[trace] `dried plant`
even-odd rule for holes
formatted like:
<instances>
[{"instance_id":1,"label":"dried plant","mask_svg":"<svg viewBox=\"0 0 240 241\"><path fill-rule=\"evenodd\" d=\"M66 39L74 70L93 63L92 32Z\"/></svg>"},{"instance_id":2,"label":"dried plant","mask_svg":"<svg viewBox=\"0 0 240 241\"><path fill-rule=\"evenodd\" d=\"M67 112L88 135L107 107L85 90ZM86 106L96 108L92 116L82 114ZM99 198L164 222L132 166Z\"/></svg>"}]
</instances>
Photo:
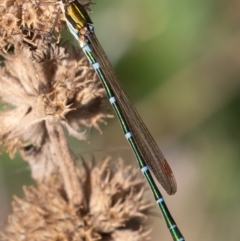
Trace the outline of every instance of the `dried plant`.
<instances>
[{"instance_id":1,"label":"dried plant","mask_svg":"<svg viewBox=\"0 0 240 241\"><path fill-rule=\"evenodd\" d=\"M108 167L109 159L105 160L100 168L93 164L86 164L83 160L81 168L77 169L66 138L66 132L79 140L87 140L87 131L93 127L101 132L100 123L106 124L106 119L111 117L105 103L105 92L96 74L85 57L68 44L62 44L50 42L50 33L57 41L60 36L60 32L65 26L62 13L59 12L59 2L50 3L44 0L0 0L0 50L2 50L4 59L0 68L0 98L2 105L0 112L0 142L1 150L7 151L12 158L18 149L22 157L29 163L33 179L38 183L37 187L24 187L25 198L21 199L16 197L13 203L13 213L9 218L8 223L1 236L4 241L24 240L39 241L51 240L55 241L80 240L148 240L149 231L143 231L142 225L151 204L144 201L143 196L144 187L142 178L138 178L138 171L129 167L125 169L120 161L114 170ZM91 2L87 0L79 0L88 9Z\"/></svg>"},{"instance_id":2,"label":"dried plant","mask_svg":"<svg viewBox=\"0 0 240 241\"><path fill-rule=\"evenodd\" d=\"M94 71L90 66L85 57L82 58L80 54L75 54L66 53L65 49L54 44L50 44L49 50L53 56L48 60L42 63L31 62L31 58L24 57L23 54L5 55L5 66L0 68L0 99L6 104L0 114L0 143L13 155L17 148L30 144L39 147L45 142L47 137L46 130L46 122L52 124L56 123L61 124L68 130L69 134L81 140L86 140L86 131L81 131L84 126L89 128L94 127L100 131L99 122L104 122L104 118L112 117L107 112L104 99L102 98L104 91Z\"/></svg>"},{"instance_id":3,"label":"dried plant","mask_svg":"<svg viewBox=\"0 0 240 241\"><path fill-rule=\"evenodd\" d=\"M5 149L13 156L18 148L22 148L23 157L31 164L32 175L34 179L40 180L47 177L60 168L66 180L66 185L69 191L69 198L74 199L79 187L76 177L72 179L74 171L74 164L71 155L62 127L66 128L69 134L81 140L86 140L86 128L94 127L101 131L99 123L105 123L104 119L110 117L106 108L104 98L102 98L104 91L94 71L89 65L88 61L77 52L71 51L67 51L63 48L54 44L48 44L48 48L40 48L36 51L31 51L27 48L20 49L18 53L16 50L14 55L10 54L5 55L5 66L1 67L0 72L0 98L5 104L4 108L0 113L0 145ZM29 157L24 150L29 150L29 146L34 147ZM41 64L32 60L42 60ZM76 203L80 202L82 198L78 197ZM44 42L41 46L46 46Z\"/></svg>"},{"instance_id":4,"label":"dried plant","mask_svg":"<svg viewBox=\"0 0 240 241\"><path fill-rule=\"evenodd\" d=\"M17 47L22 46L29 46L33 48L37 48L38 46L37 41L38 43L39 38L45 37L51 35L51 34L58 40L60 36L60 31L67 26L65 26L64 18L62 13L58 14L60 8L59 5L60 1L32 0L0 0L0 49L4 51L8 51L11 46ZM84 6L89 10L89 6L92 2L88 0L80 0L80 3ZM55 23L57 17L57 21L55 25Z\"/></svg>"},{"instance_id":5,"label":"dried plant","mask_svg":"<svg viewBox=\"0 0 240 241\"><path fill-rule=\"evenodd\" d=\"M113 240L118 241L123 240L127 241L138 240L148 240L150 231L143 230L142 226L151 205L143 199L143 177L138 178L138 170L128 167L123 167L121 160L117 165L115 170L109 168L108 163L110 159L108 157L99 168L94 164L87 164L83 161L79 180L81 183L83 195L87 204L85 208L75 207L68 202L61 176L54 176L45 183L39 183L37 187L30 186L24 188L25 197L22 199L15 197L13 203L13 214L9 217L7 226L1 235L3 241L23 240L25 241L70 240L74 240L78 241L83 240Z\"/></svg>"}]
</instances>

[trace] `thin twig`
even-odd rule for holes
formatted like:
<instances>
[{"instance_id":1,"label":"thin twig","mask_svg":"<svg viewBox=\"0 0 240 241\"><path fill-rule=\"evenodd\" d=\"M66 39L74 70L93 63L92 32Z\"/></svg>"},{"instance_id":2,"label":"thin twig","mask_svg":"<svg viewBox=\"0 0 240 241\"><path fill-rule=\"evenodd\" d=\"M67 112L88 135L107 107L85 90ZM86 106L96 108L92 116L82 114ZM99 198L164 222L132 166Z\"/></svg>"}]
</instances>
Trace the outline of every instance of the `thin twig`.
<instances>
[{"instance_id":1,"label":"thin twig","mask_svg":"<svg viewBox=\"0 0 240 241\"><path fill-rule=\"evenodd\" d=\"M47 122L46 124L49 135L50 140L56 151L56 158L57 158L59 162L60 172L62 175L64 182L66 192L70 202L74 205L77 206L81 205L84 209L85 205L84 198L82 195L83 191L77 176L76 169L70 151L64 132L62 126L59 124L55 124L53 125Z\"/></svg>"}]
</instances>

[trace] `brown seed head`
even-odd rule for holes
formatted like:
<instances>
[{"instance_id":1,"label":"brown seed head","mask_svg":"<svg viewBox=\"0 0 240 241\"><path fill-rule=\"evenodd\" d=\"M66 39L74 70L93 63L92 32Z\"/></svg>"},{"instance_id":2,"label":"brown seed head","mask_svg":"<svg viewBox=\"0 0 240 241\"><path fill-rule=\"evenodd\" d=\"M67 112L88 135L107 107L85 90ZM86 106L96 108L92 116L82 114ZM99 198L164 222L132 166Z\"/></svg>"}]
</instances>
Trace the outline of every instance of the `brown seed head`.
<instances>
[{"instance_id":1,"label":"brown seed head","mask_svg":"<svg viewBox=\"0 0 240 241\"><path fill-rule=\"evenodd\" d=\"M68 201L66 197L66 192L60 176L53 177L44 183L38 183L37 187L30 186L24 188L25 197L22 199L15 197L13 203L13 213L8 219L8 223L1 235L3 241L23 240L28 241L38 240L39 241L54 240L75 241L84 240L92 241L95 240L114 240L118 241L123 240L140 240L148 240L150 231L143 230L142 226L150 209L152 204L143 199L144 182L143 177L139 178L136 170L132 167L124 167L121 161L116 165L117 167L113 169L109 168L108 163L110 159L105 159L100 169L94 164L86 164L84 161L79 174L79 181L83 187L83 194L88 204L85 209L73 207Z\"/></svg>"},{"instance_id":2,"label":"brown seed head","mask_svg":"<svg viewBox=\"0 0 240 241\"><path fill-rule=\"evenodd\" d=\"M86 58L82 57L80 53L68 52L55 44L49 44L49 47L38 53L23 51L14 55L6 55L5 66L0 68L0 95L1 101L5 103L5 108L0 113L0 143L5 148L13 155L18 148L30 143L36 147L41 147L47 138L45 126L46 121L52 124L57 124L61 123L68 131L70 135L82 140L86 139L86 133L84 129L94 127L101 131L99 123L104 121L105 118L111 117L107 112L104 99L102 98L104 91L97 77L95 71L90 67ZM45 61L40 63L32 61L34 54L37 54L37 59L45 58ZM46 56L50 56L50 59L46 59Z\"/></svg>"},{"instance_id":3,"label":"brown seed head","mask_svg":"<svg viewBox=\"0 0 240 241\"><path fill-rule=\"evenodd\" d=\"M36 47L36 43L38 39L42 39L46 37L55 37L55 40L59 40L61 30L66 27L65 23L65 19L63 13L59 12L60 6L61 1L52 1L54 2L43 0L29 0L25 1L21 0L2 0L0 4L0 50L7 52L12 45L16 48L23 45L37 48ZM80 3L88 10L91 3L89 0L80 0Z\"/></svg>"}]
</instances>

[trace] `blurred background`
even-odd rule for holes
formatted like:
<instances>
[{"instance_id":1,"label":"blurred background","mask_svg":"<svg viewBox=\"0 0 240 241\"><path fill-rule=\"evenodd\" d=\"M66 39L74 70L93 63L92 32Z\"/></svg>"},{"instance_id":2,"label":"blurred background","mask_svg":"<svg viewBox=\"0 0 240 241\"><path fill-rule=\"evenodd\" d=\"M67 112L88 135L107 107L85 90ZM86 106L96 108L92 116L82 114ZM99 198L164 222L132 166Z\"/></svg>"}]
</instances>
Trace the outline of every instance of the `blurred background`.
<instances>
[{"instance_id":1,"label":"blurred background","mask_svg":"<svg viewBox=\"0 0 240 241\"><path fill-rule=\"evenodd\" d=\"M178 192L173 196L169 196L160 188L171 212L186 240L203 241L240 240L240 147L240 106L240 0L204 0L200 1L184 0L96 0L97 4L92 7L93 13L91 17L94 23L96 34L110 59L126 91L131 98L150 131L158 143L171 166L178 184ZM75 152L85 155L123 157L126 163L136 163L116 119L110 120L107 126L103 126L103 134L93 131L90 137L91 144L75 142L71 139ZM11 208L10 204L12 195L22 196L22 186L31 183L30 174L26 164L17 157L11 162L6 155L2 155L0 165L0 221L4 223ZM152 240L173 241L160 213L157 208L153 210L154 215L149 218L147 226L153 228ZM148 198L152 200L152 195L149 191Z\"/></svg>"}]
</instances>

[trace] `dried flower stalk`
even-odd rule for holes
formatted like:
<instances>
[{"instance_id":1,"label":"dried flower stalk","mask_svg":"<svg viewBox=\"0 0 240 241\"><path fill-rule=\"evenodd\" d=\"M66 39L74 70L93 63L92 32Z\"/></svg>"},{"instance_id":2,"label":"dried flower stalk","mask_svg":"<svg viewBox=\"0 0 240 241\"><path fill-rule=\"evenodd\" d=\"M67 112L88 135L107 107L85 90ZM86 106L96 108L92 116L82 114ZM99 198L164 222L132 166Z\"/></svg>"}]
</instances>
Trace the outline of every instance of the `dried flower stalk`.
<instances>
[{"instance_id":1,"label":"dried flower stalk","mask_svg":"<svg viewBox=\"0 0 240 241\"><path fill-rule=\"evenodd\" d=\"M93 69L89 65L88 61L66 43L64 47L50 42L48 37L50 30L57 41L60 36L60 32L65 26L62 12L53 27L59 7L57 0L54 5L44 0L0 0L0 50L4 51L4 65L0 69L0 97L5 106L0 112L0 143L2 150L7 150L12 157L18 149L22 156L30 165L33 177L38 183L37 187L24 188L25 198L21 199L16 197L13 203L13 214L9 217L8 224L1 236L3 241L22 240L40 241L51 240L55 241L80 240L148 240L149 231L143 231L142 225L151 204L143 200L143 179L137 177L138 170L123 167L120 161L115 170L108 168L109 159L106 159L100 168L84 162L81 169L76 169L64 132L63 127L71 135L80 140L86 140L88 128L94 127L101 132L99 124L104 123L106 118L110 118L103 97L104 91ZM87 0L79 0L88 9L91 2Z\"/></svg>"},{"instance_id":2,"label":"dried flower stalk","mask_svg":"<svg viewBox=\"0 0 240 241\"><path fill-rule=\"evenodd\" d=\"M60 167L68 192L68 197L74 204L80 204L82 199L79 194L80 187L78 184L73 161L61 126L65 127L69 134L81 140L86 140L86 130L81 129L94 127L101 131L99 123L105 123L104 119L110 117L105 106L105 102L102 96L104 92L95 72L89 65L88 61L78 53L71 52L66 52L65 49L54 44L49 44L49 48L42 49L34 52L24 48L14 55L5 55L5 66L0 69L0 95L1 99L5 104L4 110L0 112L0 143L3 149L6 149L12 157L17 149L21 147L23 156L30 164L33 178L37 180L41 180L50 176L53 172L57 172ZM61 137L57 140L52 137L55 130ZM40 63L34 62L30 59L46 60ZM49 131L50 126L53 131Z\"/></svg>"}]
</instances>

